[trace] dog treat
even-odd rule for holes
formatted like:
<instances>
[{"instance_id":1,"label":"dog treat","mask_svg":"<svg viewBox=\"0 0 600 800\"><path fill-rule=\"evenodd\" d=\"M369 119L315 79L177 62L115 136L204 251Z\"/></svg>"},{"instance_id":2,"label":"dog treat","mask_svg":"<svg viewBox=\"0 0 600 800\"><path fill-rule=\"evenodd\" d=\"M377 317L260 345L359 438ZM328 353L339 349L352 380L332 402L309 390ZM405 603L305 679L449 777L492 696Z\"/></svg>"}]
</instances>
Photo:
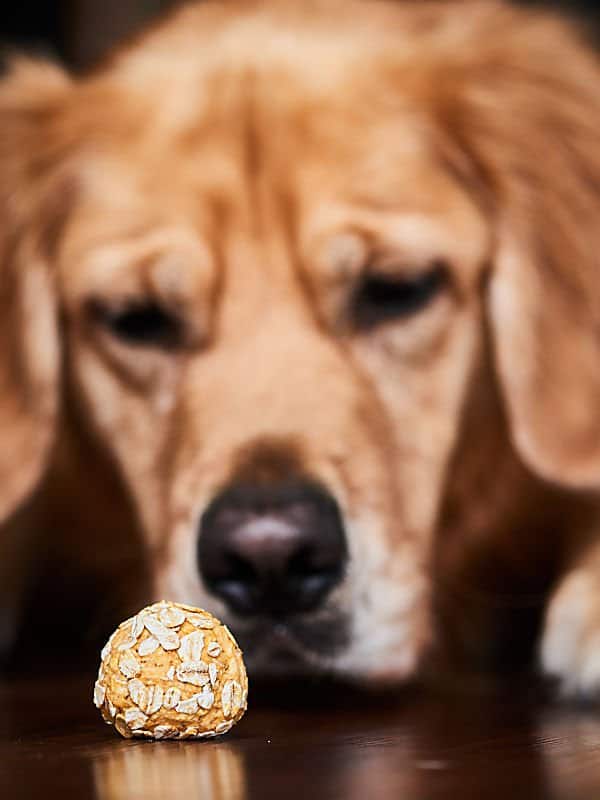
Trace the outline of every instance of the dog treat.
<instances>
[{"instance_id":1,"label":"dog treat","mask_svg":"<svg viewBox=\"0 0 600 800\"><path fill-rule=\"evenodd\" d=\"M206 611L177 603L162 601L145 608L119 626L102 650L100 670L94 688L94 703L107 723L113 725L122 736L167 739L207 738L226 733L245 713L247 702L247 677L241 651L227 627Z\"/></svg>"}]
</instances>

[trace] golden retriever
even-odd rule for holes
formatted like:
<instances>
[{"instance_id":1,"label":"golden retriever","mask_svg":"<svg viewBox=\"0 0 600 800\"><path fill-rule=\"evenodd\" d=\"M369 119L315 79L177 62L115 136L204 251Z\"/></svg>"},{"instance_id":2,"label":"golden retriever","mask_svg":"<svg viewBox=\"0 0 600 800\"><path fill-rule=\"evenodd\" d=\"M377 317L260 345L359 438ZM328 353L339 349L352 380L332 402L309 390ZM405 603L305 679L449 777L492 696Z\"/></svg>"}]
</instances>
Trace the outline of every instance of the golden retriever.
<instances>
[{"instance_id":1,"label":"golden retriever","mask_svg":"<svg viewBox=\"0 0 600 800\"><path fill-rule=\"evenodd\" d=\"M327 673L377 686L414 676L434 642L454 636L475 652L493 651L487 612L549 594L539 651L544 672L558 678L563 691L592 695L600 686L600 72L596 58L568 22L494 1L274 0L188 4L83 77L71 78L49 65L18 59L0 88L0 514L5 520L4 563L26 563L32 551L50 547L65 572L118 555L134 516L142 533L152 595L206 606L227 622L240 639L253 673ZM117 583L136 584L146 567L134 557ZM3 589L7 599L19 595L15 576ZM485 575L487 589L477 593L474 575ZM511 600L507 575L518 588Z\"/></svg>"}]
</instances>

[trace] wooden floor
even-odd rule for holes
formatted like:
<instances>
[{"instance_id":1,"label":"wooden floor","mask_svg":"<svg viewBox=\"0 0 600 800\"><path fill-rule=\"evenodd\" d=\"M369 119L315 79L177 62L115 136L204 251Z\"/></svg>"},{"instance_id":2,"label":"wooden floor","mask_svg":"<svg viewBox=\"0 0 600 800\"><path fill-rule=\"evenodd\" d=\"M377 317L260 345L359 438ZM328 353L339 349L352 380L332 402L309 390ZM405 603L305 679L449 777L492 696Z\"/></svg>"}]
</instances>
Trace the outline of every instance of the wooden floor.
<instances>
[{"instance_id":1,"label":"wooden floor","mask_svg":"<svg viewBox=\"0 0 600 800\"><path fill-rule=\"evenodd\" d=\"M49 679L6 681L0 684L0 797L5 800L66 798L108 800L269 800L274 797L282 800L338 798L346 800L472 800L538 800L600 800L600 714L552 706L522 689L492 693L472 692L453 697L408 692L396 698L366 698L350 693L340 694L326 687L291 686L252 695L246 718L227 737L209 742L125 742L102 723L90 700L90 679Z\"/></svg>"}]
</instances>

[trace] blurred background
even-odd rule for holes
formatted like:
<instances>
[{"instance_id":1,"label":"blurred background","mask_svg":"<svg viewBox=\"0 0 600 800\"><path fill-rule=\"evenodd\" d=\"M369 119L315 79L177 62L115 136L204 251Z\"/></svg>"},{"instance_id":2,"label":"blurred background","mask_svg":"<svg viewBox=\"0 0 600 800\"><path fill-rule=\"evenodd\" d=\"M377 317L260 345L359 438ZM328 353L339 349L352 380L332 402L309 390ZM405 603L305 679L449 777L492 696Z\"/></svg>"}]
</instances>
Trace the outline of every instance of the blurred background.
<instances>
[{"instance_id":1,"label":"blurred background","mask_svg":"<svg viewBox=\"0 0 600 800\"><path fill-rule=\"evenodd\" d=\"M176 5L181 4L181 0L21 0L17 2L6 0L0 4L0 43L36 52L49 53L60 58L74 69L85 69L94 63L116 41L133 33L147 21ZM581 17L590 24L590 30L596 33L600 32L600 2L596 0L511 0L524 5L536 5L556 7Z\"/></svg>"}]
</instances>

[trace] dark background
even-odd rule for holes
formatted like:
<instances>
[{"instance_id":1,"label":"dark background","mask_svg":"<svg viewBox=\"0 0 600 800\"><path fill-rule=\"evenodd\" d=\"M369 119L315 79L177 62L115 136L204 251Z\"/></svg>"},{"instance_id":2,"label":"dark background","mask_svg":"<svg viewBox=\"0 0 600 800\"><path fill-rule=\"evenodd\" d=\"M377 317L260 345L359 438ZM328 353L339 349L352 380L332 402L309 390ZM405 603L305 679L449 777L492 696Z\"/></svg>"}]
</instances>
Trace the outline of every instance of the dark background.
<instances>
[{"instance_id":1,"label":"dark background","mask_svg":"<svg viewBox=\"0 0 600 800\"><path fill-rule=\"evenodd\" d=\"M77 68L87 67L100 57L110 45L125 35L134 31L145 21L177 4L178 0L17 0L3 0L0 10L0 42L6 45L56 55L72 67ZM519 0L521 4L557 7L582 18L589 23L592 31L600 31L600 0Z\"/></svg>"}]
</instances>

